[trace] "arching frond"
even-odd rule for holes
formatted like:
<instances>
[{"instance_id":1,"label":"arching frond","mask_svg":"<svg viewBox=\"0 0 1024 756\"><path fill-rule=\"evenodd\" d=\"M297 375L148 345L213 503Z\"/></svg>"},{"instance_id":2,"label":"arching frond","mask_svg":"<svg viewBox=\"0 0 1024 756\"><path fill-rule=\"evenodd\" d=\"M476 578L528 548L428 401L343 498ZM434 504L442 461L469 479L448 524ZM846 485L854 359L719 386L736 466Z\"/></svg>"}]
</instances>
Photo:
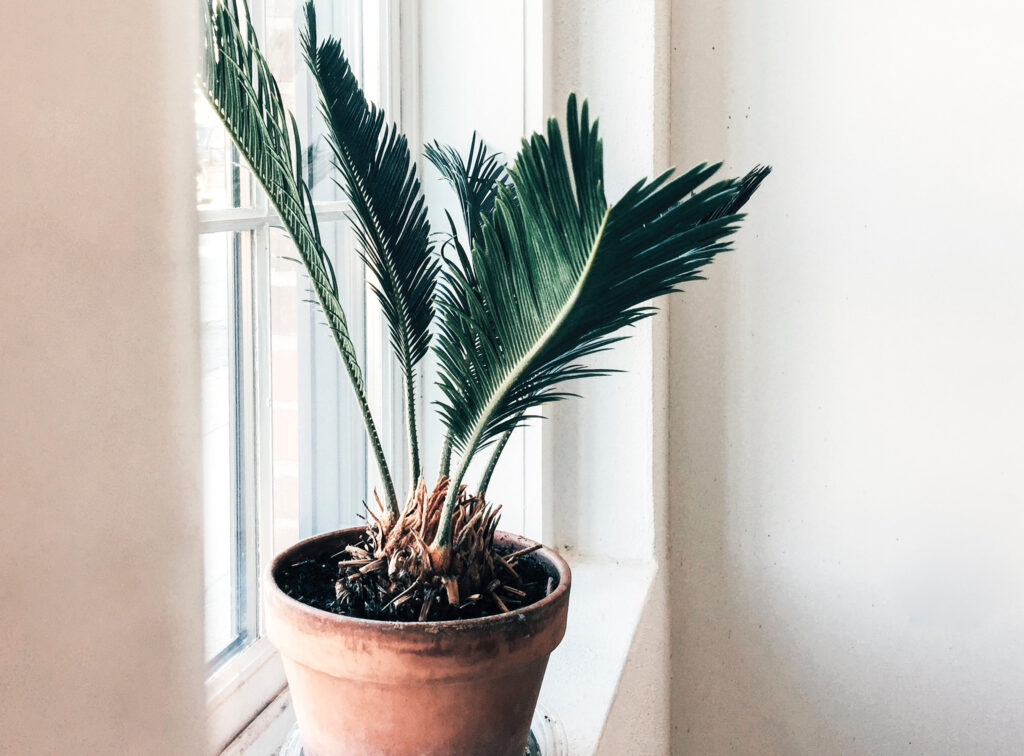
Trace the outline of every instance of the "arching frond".
<instances>
[{"instance_id":1,"label":"arching frond","mask_svg":"<svg viewBox=\"0 0 1024 756\"><path fill-rule=\"evenodd\" d=\"M317 301L323 311L356 396L383 482L389 510L397 516L397 501L391 475L368 403L362 372L340 300L337 280L330 260L322 245L309 190L303 174L306 169L295 119L285 110L277 83L270 71L250 22L248 7L243 3L244 16L240 15L236 3L210 0L205 5L204 65L201 76L201 88L242 156L265 191L296 246L300 260L309 275Z\"/></svg>"},{"instance_id":2,"label":"arching frond","mask_svg":"<svg viewBox=\"0 0 1024 756\"><path fill-rule=\"evenodd\" d=\"M310 0L305 7L307 25L302 38L305 58L319 89L321 110L328 128L328 141L334 154L336 166L343 179L341 185L351 204L353 225L363 259L374 275L373 287L389 327L392 345L405 377L413 486L421 475L415 414L415 367L428 350L434 313L433 300L438 268L429 240L430 233L420 182L410 154L407 139L377 106L368 102L338 40L332 37L318 41L314 3Z\"/></svg>"},{"instance_id":3,"label":"arching frond","mask_svg":"<svg viewBox=\"0 0 1024 756\"><path fill-rule=\"evenodd\" d=\"M743 181L729 180L706 184L719 167L701 165L673 179L669 171L654 179L637 182L615 205L608 205L604 194L602 148L595 124L590 124L586 102L580 110L573 95L567 105L566 141L556 120L549 121L546 137L537 135L525 142L510 171L515 193L499 188L492 219L483 223L481 241L471 249L474 283L455 266L445 270L439 299L440 327L436 348L444 397L439 409L463 458L449 491L458 489L472 455L520 423L540 403L569 397L564 385L574 380L606 374L606 370L587 366L582 360L625 337L620 330L654 313L649 300L672 291L682 282L699 279L702 268L724 250L741 217L731 212L745 190ZM445 546L448 533L439 531L434 545ZM752 192L760 178L745 185Z\"/></svg>"},{"instance_id":4,"label":"arching frond","mask_svg":"<svg viewBox=\"0 0 1024 756\"><path fill-rule=\"evenodd\" d=\"M474 131L466 160L452 147L436 142L427 145L424 154L453 188L458 197L469 244L478 241L483 219L491 217L499 186L510 187L505 165L500 161L501 154L489 151L483 141L478 139L478 135Z\"/></svg>"}]
</instances>

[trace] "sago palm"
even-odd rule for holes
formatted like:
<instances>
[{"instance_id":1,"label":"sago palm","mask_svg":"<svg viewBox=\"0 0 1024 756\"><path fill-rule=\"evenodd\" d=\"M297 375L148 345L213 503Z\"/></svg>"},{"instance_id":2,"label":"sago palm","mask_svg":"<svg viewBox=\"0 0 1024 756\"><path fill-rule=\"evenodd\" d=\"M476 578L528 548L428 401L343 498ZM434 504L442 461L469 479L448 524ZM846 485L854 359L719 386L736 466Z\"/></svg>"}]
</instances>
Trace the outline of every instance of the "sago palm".
<instances>
[{"instance_id":1,"label":"sago palm","mask_svg":"<svg viewBox=\"0 0 1024 756\"><path fill-rule=\"evenodd\" d=\"M463 229L448 215L448 239L434 248L416 166L405 138L364 95L337 38L318 39L313 3L306 4L302 49L317 86L339 182L349 200L358 249L369 270L405 382L412 489L401 504L365 393L362 373L339 298L337 277L321 242L294 119L287 113L243 6L209 0L206 9L206 52L202 88L292 236L349 376L385 490L379 511L370 508L366 538L342 558L331 609L356 615L396 619L431 619L502 611L527 599L516 585L516 556L496 553L491 543L498 513L483 500L490 476L512 430L538 414L539 405L567 398L573 381L607 374L586 359L627 336L624 328L656 312L650 301L696 279L717 254L725 250L742 217L738 212L770 170L759 166L741 179L711 181L719 166L700 165L676 177L671 170L651 180L642 179L611 204L605 196L601 139L586 106L569 95L564 126L551 118L544 133L530 136L508 168L474 136L467 159L448 146L429 145L425 154L458 195ZM439 412L446 429L439 478L429 489L424 480L415 413L416 382L432 339L439 370ZM466 479L472 459L490 450L486 472L474 489Z\"/></svg>"}]
</instances>

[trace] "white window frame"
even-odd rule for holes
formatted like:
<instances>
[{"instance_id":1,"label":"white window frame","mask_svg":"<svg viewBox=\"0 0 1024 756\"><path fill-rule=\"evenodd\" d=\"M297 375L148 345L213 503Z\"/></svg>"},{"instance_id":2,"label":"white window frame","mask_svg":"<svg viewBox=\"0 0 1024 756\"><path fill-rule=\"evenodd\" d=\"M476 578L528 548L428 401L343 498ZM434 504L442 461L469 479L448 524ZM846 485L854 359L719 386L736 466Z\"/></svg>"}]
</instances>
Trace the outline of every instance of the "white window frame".
<instances>
[{"instance_id":1,"label":"white window frame","mask_svg":"<svg viewBox=\"0 0 1024 756\"><path fill-rule=\"evenodd\" d=\"M263 635L259 587L260 576L273 553L273 448L270 361L256 356L271 354L269 235L259 231L280 226L280 221L261 194L256 192L253 208L199 211L199 233L254 231L252 244L240 254L238 277L241 282L239 294L237 361L241 375L238 381L240 417L238 460L241 466L241 489L244 530L240 545L248 556L239 587L246 598L244 627L258 636L215 668L207 681L208 740L216 753L250 722L285 686L284 674L275 651ZM326 202L317 204L320 224L344 220L345 202Z\"/></svg>"},{"instance_id":2,"label":"white window frame","mask_svg":"<svg viewBox=\"0 0 1024 756\"><path fill-rule=\"evenodd\" d=\"M273 554L273 506L271 364L268 357L271 353L270 294L271 261L267 228L282 228L279 218L258 186L253 189L252 207L199 210L199 234L253 231L252 250L242 250L238 278L241 282L238 319L241 423L239 432L243 506L247 526L242 546L251 558L245 562L246 628L256 628L256 638L217 666L206 680L208 753L220 753L285 690L285 674L276 651L262 633L259 579ZM377 484L377 472L367 463L365 432L351 400L351 389L340 365L336 348L322 324L322 315L310 304L307 322L299 322L300 354L310 359L300 372L300 417L316 418L315 428L300 426L300 537L350 524ZM357 343L365 333L363 361L367 390L397 486L405 486L408 478L401 374L388 342L386 327L368 291L364 265L356 255L344 254L352 246L345 201L314 201L321 229L333 227L345 239L338 244L341 259L334 260L340 282L363 306L348 315ZM389 109L393 84L397 81L398 3L391 0L366 0L337 9L348 14L347 28L362 31L345 40L351 61L362 61L366 94ZM310 128L302 121L317 108L315 86L300 62L296 69L296 117L309 145ZM356 487L340 471L339 460L357 458L362 468ZM263 40L263 3L257 0L252 5L256 30ZM333 28L334 4L320 10L322 28Z\"/></svg>"}]
</instances>

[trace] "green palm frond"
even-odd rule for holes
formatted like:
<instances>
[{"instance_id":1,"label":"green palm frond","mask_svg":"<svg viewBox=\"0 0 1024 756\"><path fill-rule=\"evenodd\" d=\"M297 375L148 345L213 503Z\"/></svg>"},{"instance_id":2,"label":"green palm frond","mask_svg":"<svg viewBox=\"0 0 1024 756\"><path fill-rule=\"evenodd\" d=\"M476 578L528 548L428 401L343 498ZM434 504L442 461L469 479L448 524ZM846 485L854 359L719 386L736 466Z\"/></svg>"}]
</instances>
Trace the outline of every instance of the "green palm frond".
<instances>
[{"instance_id":1,"label":"green palm frond","mask_svg":"<svg viewBox=\"0 0 1024 756\"><path fill-rule=\"evenodd\" d=\"M448 244L455 249L457 261L445 258L446 267L452 268L443 274L446 285L442 287L439 297L442 307L447 306L449 311L466 311L472 292L485 308L488 302L480 298L479 285L474 273L470 255L459 239L452 220L449 214L448 219L452 230ZM498 461L519 421L511 424L496 444L491 457L479 482L478 493L485 494ZM446 433L442 455L441 472L443 476L449 476L451 453L453 442L451 430ZM484 309L478 317L479 321L493 322L493 314ZM471 333L464 333L463 338L472 339L475 348L479 337Z\"/></svg>"},{"instance_id":2,"label":"green palm frond","mask_svg":"<svg viewBox=\"0 0 1024 756\"><path fill-rule=\"evenodd\" d=\"M500 153L490 151L474 130L466 160L453 147L436 142L425 147L425 155L454 190L459 201L468 245L478 241L483 220L490 217L493 212L499 185L511 189L511 184ZM442 254L449 245L455 250L458 263L473 284L472 268L466 248L461 242L451 215L446 211L450 232L448 239L441 248ZM449 476L452 442L449 434L445 435L440 466L440 476ZM481 492L485 488L494 467L492 463L481 482ZM498 455L505 444L499 444ZM447 260L448 265L456 262Z\"/></svg>"},{"instance_id":3,"label":"green palm frond","mask_svg":"<svg viewBox=\"0 0 1024 756\"><path fill-rule=\"evenodd\" d=\"M752 197L759 186L772 170L769 166L758 165L747 173L738 183L735 193L723 202L703 220L711 220L725 216L738 213Z\"/></svg>"},{"instance_id":4,"label":"green palm frond","mask_svg":"<svg viewBox=\"0 0 1024 756\"><path fill-rule=\"evenodd\" d=\"M637 182L615 205L608 205L604 195L602 149L595 124L590 125L586 103L578 110L575 96L570 96L567 107L568 158L558 122L548 122L547 137L535 134L523 147L510 171L515 193L499 188L492 219L483 223L480 242L471 249L473 280L456 265L445 268L439 295L440 327L436 345L443 399L438 406L462 458L451 483L434 546L449 546L448 513L473 455L519 424L538 404L571 396L562 388L568 381L607 374L607 370L584 365L581 360L626 337L616 332L654 313L647 301L675 290L682 282L699 279L701 269L729 246L725 239L736 230L740 216L730 212L742 194L743 181L727 180L704 186L719 167L701 165L673 179L669 171L654 179Z\"/></svg>"},{"instance_id":5,"label":"green palm frond","mask_svg":"<svg viewBox=\"0 0 1024 756\"><path fill-rule=\"evenodd\" d=\"M319 89L321 110L328 128L328 139L352 209L351 217L361 256L375 277L373 287L389 327L392 345L403 371L407 390L411 464L413 484L421 477L415 414L415 367L428 351L434 313L433 298L439 268L429 240L430 233L421 187L405 136L399 132L397 125L387 123L384 111L368 102L337 39L329 37L318 43L314 3L310 0L305 7L307 25L302 40L306 61Z\"/></svg>"},{"instance_id":6,"label":"green palm frond","mask_svg":"<svg viewBox=\"0 0 1024 756\"><path fill-rule=\"evenodd\" d=\"M240 153L264 189L296 246L300 260L308 272L316 299L323 312L354 390L383 482L389 511L397 517L398 507L392 478L369 406L362 372L340 300L337 280L332 264L322 244L310 193L303 174L306 169L295 118L284 108L278 84L268 67L251 24L248 7L243 3L244 17L240 15L236 3L208 0L205 6L205 46L201 88L227 130Z\"/></svg>"},{"instance_id":7,"label":"green palm frond","mask_svg":"<svg viewBox=\"0 0 1024 756\"><path fill-rule=\"evenodd\" d=\"M478 135L474 131L466 160L452 147L436 142L425 147L424 154L453 188L458 197L465 227L470 243L478 241L483 218L489 218L492 214L499 186L509 186L507 173L498 153L489 151L483 141L478 139Z\"/></svg>"}]
</instances>

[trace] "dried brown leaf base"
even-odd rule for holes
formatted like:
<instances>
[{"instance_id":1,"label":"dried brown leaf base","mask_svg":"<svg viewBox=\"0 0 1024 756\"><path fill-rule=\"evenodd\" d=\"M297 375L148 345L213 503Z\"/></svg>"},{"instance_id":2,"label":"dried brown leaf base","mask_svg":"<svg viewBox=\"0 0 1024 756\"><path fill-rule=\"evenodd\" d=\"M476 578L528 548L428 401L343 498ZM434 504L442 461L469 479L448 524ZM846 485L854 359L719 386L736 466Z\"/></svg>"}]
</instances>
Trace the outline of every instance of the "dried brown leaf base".
<instances>
[{"instance_id":1,"label":"dried brown leaf base","mask_svg":"<svg viewBox=\"0 0 1024 756\"><path fill-rule=\"evenodd\" d=\"M449 481L443 477L430 493L421 481L398 519L391 523L381 510L368 512L366 533L358 542L320 560L309 560L292 566L281 586L293 597L328 611L363 618L396 621L432 621L476 618L510 611L535 602L551 591L551 579L541 563L530 556L531 549L504 553L493 545L500 507L490 507L481 496L471 496L462 488L453 520L451 553L432 552L429 545L435 536Z\"/></svg>"}]
</instances>

